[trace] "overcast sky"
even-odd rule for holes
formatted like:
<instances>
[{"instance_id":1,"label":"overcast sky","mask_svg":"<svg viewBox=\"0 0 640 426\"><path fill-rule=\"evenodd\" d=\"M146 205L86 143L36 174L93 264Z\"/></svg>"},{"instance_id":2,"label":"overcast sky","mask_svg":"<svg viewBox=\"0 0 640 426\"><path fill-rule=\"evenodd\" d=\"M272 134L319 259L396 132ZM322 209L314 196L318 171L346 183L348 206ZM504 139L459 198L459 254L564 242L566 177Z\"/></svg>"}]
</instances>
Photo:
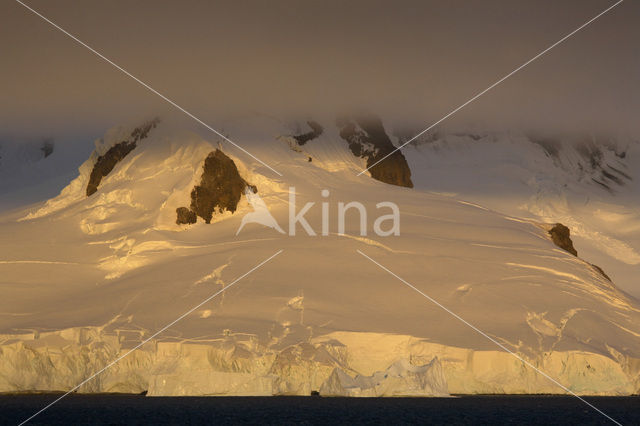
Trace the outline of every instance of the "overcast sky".
<instances>
[{"instance_id":1,"label":"overcast sky","mask_svg":"<svg viewBox=\"0 0 640 426\"><path fill-rule=\"evenodd\" d=\"M425 127L612 4L610 0L542 1L327 1L65 1L26 0L29 5L213 126L228 112L255 110L276 115L361 107L389 116L408 117ZM164 102L17 3L7 0L0 5L0 85L0 134L65 137L71 134L102 133L104 129L135 117L172 111ZM491 126L559 127L566 130L600 127L640 133L637 116L640 109L640 1L628 0L458 114L457 122L481 122Z\"/></svg>"}]
</instances>

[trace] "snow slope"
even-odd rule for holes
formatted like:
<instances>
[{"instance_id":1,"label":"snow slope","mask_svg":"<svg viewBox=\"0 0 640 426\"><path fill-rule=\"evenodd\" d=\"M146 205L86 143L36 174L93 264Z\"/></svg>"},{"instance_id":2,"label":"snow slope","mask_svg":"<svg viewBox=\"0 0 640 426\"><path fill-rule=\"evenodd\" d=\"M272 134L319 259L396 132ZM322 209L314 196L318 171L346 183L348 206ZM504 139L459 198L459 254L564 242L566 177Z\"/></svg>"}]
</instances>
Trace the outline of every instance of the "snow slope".
<instances>
[{"instance_id":1,"label":"snow slope","mask_svg":"<svg viewBox=\"0 0 640 426\"><path fill-rule=\"evenodd\" d=\"M640 168L640 141L631 138L596 135L557 135L549 136L527 135L520 132L477 132L466 130L441 129L426 137L420 138L406 147L405 152L421 189L444 193L483 205L498 211L543 222L561 222L569 227L581 255L604 269L620 287L638 297L640 293L637 277L640 270L640 177L637 173Z\"/></svg>"},{"instance_id":2,"label":"snow slope","mask_svg":"<svg viewBox=\"0 0 640 426\"><path fill-rule=\"evenodd\" d=\"M283 174L282 178L230 146L164 121L111 171L93 195L86 198L86 184L94 160L131 130L118 127L99 140L96 153L80 168L79 175L56 197L33 207L0 216L0 391L67 390L76 385L220 289L227 290L80 388L80 392L142 392L152 395L233 395L310 394L363 396L442 395L453 393L563 393L562 389L397 280L356 252L362 251L579 394L630 394L639 392L640 356L640 305L589 265L594 259L573 256L553 245L541 221L512 214L517 209L490 209L458 197L428 191L431 169L419 169L432 158L423 145L412 149L424 156L406 153L416 188L395 187L358 175L365 161L353 156L331 122L322 122L324 133L300 147L290 137L298 131L295 124L258 116L227 124L224 133ZM175 225L176 207L189 205L191 189L199 181L205 155L219 147L234 160L242 177L253 185L281 227L288 231L289 187L296 187L296 212L307 202L315 202L305 217L318 236L310 236L298 225L295 237L250 222L236 235L244 215L253 211L244 195L235 213L216 214L211 224ZM374 219L389 212L375 206L382 201L395 201L401 211L400 236L379 237L372 232ZM360 235L360 223L354 210L349 212L344 236L337 232L337 207L339 202L358 201L367 207L367 236ZM238 282L233 281L281 249L283 253ZM324 201L328 205L329 235L320 235Z\"/></svg>"},{"instance_id":3,"label":"snow slope","mask_svg":"<svg viewBox=\"0 0 640 426\"><path fill-rule=\"evenodd\" d=\"M29 139L4 137L0 139L0 213L11 209L23 207L27 204L41 202L58 194L77 174L77 168L87 157L91 151L86 144L58 143L51 138Z\"/></svg>"}]
</instances>

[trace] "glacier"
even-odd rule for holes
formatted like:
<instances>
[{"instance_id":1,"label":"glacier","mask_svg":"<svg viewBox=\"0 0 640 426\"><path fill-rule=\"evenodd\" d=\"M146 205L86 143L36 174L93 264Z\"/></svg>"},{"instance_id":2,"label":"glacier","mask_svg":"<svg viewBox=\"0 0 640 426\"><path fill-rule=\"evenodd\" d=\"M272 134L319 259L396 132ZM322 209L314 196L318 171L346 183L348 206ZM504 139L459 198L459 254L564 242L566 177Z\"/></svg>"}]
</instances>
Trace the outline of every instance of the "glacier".
<instances>
[{"instance_id":1,"label":"glacier","mask_svg":"<svg viewBox=\"0 0 640 426\"><path fill-rule=\"evenodd\" d=\"M96 193L87 198L85 191L95 160L132 131L130 126L118 126L97 141L94 152L58 196L34 204L0 210L0 392L67 391L125 354L123 359L80 387L79 392L120 392L158 395L300 395L387 396L437 396L484 393L565 393L562 388L358 255L360 249L578 395L632 395L640 390L640 303L630 294L637 271L637 220L630 211L638 206L634 179L608 192L575 165L583 158L574 144L562 145L557 158L523 136L455 134L417 141L403 151L409 165L414 189L389 185L359 174L366 161L353 155L334 123L321 121L324 131L299 146L292 139L297 127L262 116L228 124L224 131L284 174L279 178L264 166L230 147L170 120L164 120L103 178ZM311 237L300 228L295 238L258 223L246 223L238 235L243 217L255 210L243 194L236 212L215 213L210 224L176 225L176 209L189 203L191 189L199 182L205 157L217 148L232 158L242 179L252 183L275 221L287 230L289 187L295 186L300 205L315 203L306 216L313 229L322 227L322 189L331 189L331 201L359 201L373 213L378 202L391 200L401 208L400 236L360 235L358 216L349 214L344 233L338 233L335 208L328 210L330 233ZM282 248L282 254L147 343L145 339ZM572 231L578 258L554 245L547 231L554 222L564 222ZM602 149L604 157L631 175L639 150L630 141L623 160L618 148ZM606 279L590 262L602 266L613 281ZM400 142L387 127L391 141Z\"/></svg>"}]
</instances>

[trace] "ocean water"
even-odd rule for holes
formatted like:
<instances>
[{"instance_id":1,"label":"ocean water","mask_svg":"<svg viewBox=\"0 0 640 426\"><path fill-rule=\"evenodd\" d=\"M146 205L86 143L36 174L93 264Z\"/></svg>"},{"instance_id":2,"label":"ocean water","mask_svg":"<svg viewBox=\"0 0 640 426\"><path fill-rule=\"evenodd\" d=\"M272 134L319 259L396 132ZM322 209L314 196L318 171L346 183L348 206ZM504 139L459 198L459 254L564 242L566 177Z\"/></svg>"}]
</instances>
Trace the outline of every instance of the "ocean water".
<instances>
[{"instance_id":1,"label":"ocean water","mask_svg":"<svg viewBox=\"0 0 640 426\"><path fill-rule=\"evenodd\" d=\"M211 424L300 424L304 425L319 424L473 424L496 425L610 424L614 424L573 396L471 396L444 398L347 398L309 397L151 397L128 395L84 395L72 394L33 419L29 424L37 425L188 425ZM59 396L52 394L32 395L0 395L0 424L18 424ZM640 425L640 397L588 397L588 401L622 424L629 425Z\"/></svg>"}]
</instances>

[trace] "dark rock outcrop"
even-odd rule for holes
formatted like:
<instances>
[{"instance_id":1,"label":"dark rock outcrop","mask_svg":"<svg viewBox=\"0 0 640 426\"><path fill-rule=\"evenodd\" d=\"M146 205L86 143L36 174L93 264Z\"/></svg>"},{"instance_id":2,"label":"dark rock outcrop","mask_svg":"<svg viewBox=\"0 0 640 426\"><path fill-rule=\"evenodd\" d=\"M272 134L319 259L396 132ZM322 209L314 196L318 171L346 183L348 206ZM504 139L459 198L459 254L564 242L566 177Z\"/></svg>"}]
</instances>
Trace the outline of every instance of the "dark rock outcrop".
<instances>
[{"instance_id":1,"label":"dark rock outcrop","mask_svg":"<svg viewBox=\"0 0 640 426\"><path fill-rule=\"evenodd\" d=\"M309 120L311 121L307 121L307 125L311 128L312 131L298 135L294 135L293 137L300 146L304 145L309 141L315 139L320 136L323 132L323 128L319 123Z\"/></svg>"},{"instance_id":2,"label":"dark rock outcrop","mask_svg":"<svg viewBox=\"0 0 640 426\"><path fill-rule=\"evenodd\" d=\"M556 223L548 232L552 239L555 245L564 250L576 256L578 255L576 250L570 237L570 229L561 223Z\"/></svg>"},{"instance_id":3,"label":"dark rock outcrop","mask_svg":"<svg viewBox=\"0 0 640 426\"><path fill-rule=\"evenodd\" d=\"M594 270L606 279L611 282L612 282L611 278L605 273L603 269L598 266L594 264L590 264L594 269Z\"/></svg>"},{"instance_id":4,"label":"dark rock outcrop","mask_svg":"<svg viewBox=\"0 0 640 426\"><path fill-rule=\"evenodd\" d=\"M177 216L176 223L179 224L191 224L196 223L197 219L196 213L185 207L180 207L176 209Z\"/></svg>"},{"instance_id":5,"label":"dark rock outcrop","mask_svg":"<svg viewBox=\"0 0 640 426\"><path fill-rule=\"evenodd\" d=\"M41 148L40 148L43 153L44 157L45 158L46 158L53 153L54 149L54 144L52 139L48 139L44 140Z\"/></svg>"},{"instance_id":6,"label":"dark rock outcrop","mask_svg":"<svg viewBox=\"0 0 640 426\"><path fill-rule=\"evenodd\" d=\"M352 153L356 156L367 160L367 167L373 178L389 184L412 188L411 172L405 157L399 150L394 152L395 147L387 135L380 119L372 115L362 115L354 118L338 118L336 123L340 130L340 136L346 141Z\"/></svg>"},{"instance_id":7,"label":"dark rock outcrop","mask_svg":"<svg viewBox=\"0 0 640 426\"><path fill-rule=\"evenodd\" d=\"M574 248L573 243L570 237L570 229L561 223L556 223L548 232L551 237L554 244L560 248L570 253L575 256L577 256L577 250ZM588 263L596 272L606 279L611 282L612 281L608 275L604 272L602 268L594 264Z\"/></svg>"},{"instance_id":8,"label":"dark rock outcrop","mask_svg":"<svg viewBox=\"0 0 640 426\"><path fill-rule=\"evenodd\" d=\"M128 139L118 143L113 146L103 155L98 158L92 170L86 190L87 196L90 196L96 192L103 177L106 177L121 160L125 158L137 145L139 141L147 137L150 130L156 127L160 120L156 118L133 130Z\"/></svg>"},{"instance_id":9,"label":"dark rock outcrop","mask_svg":"<svg viewBox=\"0 0 640 426\"><path fill-rule=\"evenodd\" d=\"M195 223L196 215L203 219L209 224L215 212L221 213L225 211L235 212L242 195L248 186L255 194L258 188L249 184L241 177L233 160L217 149L209 154L205 160L200 184L194 187L191 193L191 204L189 209L183 207L177 208L177 223Z\"/></svg>"}]
</instances>

